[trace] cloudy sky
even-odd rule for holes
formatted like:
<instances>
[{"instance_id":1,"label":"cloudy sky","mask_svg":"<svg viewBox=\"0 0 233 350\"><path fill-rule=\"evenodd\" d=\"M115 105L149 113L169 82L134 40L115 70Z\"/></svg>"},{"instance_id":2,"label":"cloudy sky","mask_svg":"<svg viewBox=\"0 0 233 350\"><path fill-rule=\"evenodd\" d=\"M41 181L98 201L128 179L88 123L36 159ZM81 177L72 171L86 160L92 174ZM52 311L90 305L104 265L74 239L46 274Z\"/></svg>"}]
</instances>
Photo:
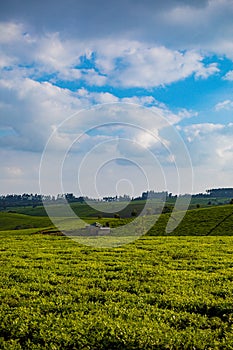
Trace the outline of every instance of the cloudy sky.
<instances>
[{"instance_id":1,"label":"cloudy sky","mask_svg":"<svg viewBox=\"0 0 233 350\"><path fill-rule=\"evenodd\" d=\"M164 1L140 0L95 1L91 0L32 1L3 0L0 5L0 114L1 194L31 192L40 192L39 178L41 169L42 190L54 194L61 191L92 195L122 194L127 192L135 196L148 187L158 190L167 189L175 193L204 191L208 188L233 186L233 32L233 0L168 0ZM193 181L190 174L190 166L193 173ZM46 159L45 152L50 153ZM59 180L54 178L57 173Z\"/></svg>"}]
</instances>

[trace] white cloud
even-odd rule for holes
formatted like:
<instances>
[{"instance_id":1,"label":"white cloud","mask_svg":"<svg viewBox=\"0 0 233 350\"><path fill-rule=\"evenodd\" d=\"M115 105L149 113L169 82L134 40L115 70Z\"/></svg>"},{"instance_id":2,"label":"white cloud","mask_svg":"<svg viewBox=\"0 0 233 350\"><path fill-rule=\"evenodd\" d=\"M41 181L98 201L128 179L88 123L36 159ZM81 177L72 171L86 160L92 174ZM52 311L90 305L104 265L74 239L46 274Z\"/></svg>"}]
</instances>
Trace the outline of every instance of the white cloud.
<instances>
[{"instance_id":1,"label":"white cloud","mask_svg":"<svg viewBox=\"0 0 233 350\"><path fill-rule=\"evenodd\" d=\"M205 165L207 170L209 166L216 168L219 172L223 166L230 166L231 170L233 170L232 164L233 158L233 147L231 146L232 142L231 142L233 134L233 128L231 123L225 126L220 124L204 123L206 124L199 124L187 126L183 129L191 155L196 166Z\"/></svg>"},{"instance_id":2,"label":"white cloud","mask_svg":"<svg viewBox=\"0 0 233 350\"><path fill-rule=\"evenodd\" d=\"M99 69L108 76L108 81L117 86L132 87L143 87L147 88L161 85L165 85L188 77L194 75L198 78L206 78L210 75L217 73L219 70L215 63L205 66L203 62L203 57L197 52L191 50L183 53L176 50L171 50L163 46L152 46L148 44L132 41L115 42L115 50L109 50L112 44L106 41L96 52L97 57L96 64Z\"/></svg>"},{"instance_id":3,"label":"white cloud","mask_svg":"<svg viewBox=\"0 0 233 350\"><path fill-rule=\"evenodd\" d=\"M17 24L13 22L0 22L0 42L1 44L12 43L12 42L14 43L18 41L23 31L23 25L21 24Z\"/></svg>"},{"instance_id":4,"label":"white cloud","mask_svg":"<svg viewBox=\"0 0 233 350\"><path fill-rule=\"evenodd\" d=\"M216 104L215 109L217 111L225 110L229 110L233 108L233 101L229 100L225 100L225 101L220 102Z\"/></svg>"},{"instance_id":5,"label":"white cloud","mask_svg":"<svg viewBox=\"0 0 233 350\"><path fill-rule=\"evenodd\" d=\"M2 188L1 189L1 194L23 193L27 192L32 193L39 192L39 172L40 154L32 152L26 152L18 150L7 150L1 149L0 153L1 161L1 166L0 179Z\"/></svg>"},{"instance_id":6,"label":"white cloud","mask_svg":"<svg viewBox=\"0 0 233 350\"><path fill-rule=\"evenodd\" d=\"M216 131L218 131L224 129L224 125L219 124L207 123L204 123L200 124L195 124L184 127L183 130L185 132L188 142L191 142L198 139L205 139L206 134L207 135L211 135Z\"/></svg>"},{"instance_id":7,"label":"white cloud","mask_svg":"<svg viewBox=\"0 0 233 350\"><path fill-rule=\"evenodd\" d=\"M209 123L205 123L203 124L196 124L184 127L182 131L190 154L192 161L195 180L194 185L195 192L203 191L208 188L215 187L232 187L233 163L233 149L232 145L233 129L232 123L225 125Z\"/></svg>"},{"instance_id":8,"label":"white cloud","mask_svg":"<svg viewBox=\"0 0 233 350\"><path fill-rule=\"evenodd\" d=\"M231 70L228 72L227 73L224 77L223 79L226 80L232 81L233 79L233 70Z\"/></svg>"},{"instance_id":9,"label":"white cloud","mask_svg":"<svg viewBox=\"0 0 233 350\"><path fill-rule=\"evenodd\" d=\"M14 62L14 59L13 58L6 55L2 52L0 54L0 69L5 67L12 66Z\"/></svg>"},{"instance_id":10,"label":"white cloud","mask_svg":"<svg viewBox=\"0 0 233 350\"><path fill-rule=\"evenodd\" d=\"M146 106L152 110L161 119L154 119L155 127L160 129L163 125L162 120L166 120L173 124L177 123L181 120L191 116L192 112L183 109L174 114L167 106L158 102L151 96L124 98L121 99L108 92L91 92L83 88L79 89L75 92L53 85L49 82L39 82L32 79L10 74L7 80L7 76L0 81L0 92L2 97L2 101L0 105L0 112L2 116L7 116L0 121L0 128L11 128L12 134L6 136L0 140L1 147L38 151L42 150L48 138L53 131L55 126L70 116L84 108L90 107L96 104L122 102ZM150 119L147 123L146 111L139 114L132 114L131 119L131 123L143 122L146 128L153 129ZM98 116L95 121L95 115L89 120L82 120L79 127L81 130L90 127L94 124L104 122L103 116ZM61 145L65 145L71 140L64 134L56 138L57 146L60 150Z\"/></svg>"},{"instance_id":11,"label":"white cloud","mask_svg":"<svg viewBox=\"0 0 233 350\"><path fill-rule=\"evenodd\" d=\"M36 151L41 151L45 144L53 129L53 126L58 124L70 115L80 109L83 104L68 90L57 87L47 82L40 83L30 79L20 79L16 78L11 80L0 80L0 91L3 102L0 107L0 114L6 118L2 118L0 123L2 127L9 127L13 129L14 135L5 136L0 141L2 147L6 147Z\"/></svg>"},{"instance_id":12,"label":"white cloud","mask_svg":"<svg viewBox=\"0 0 233 350\"><path fill-rule=\"evenodd\" d=\"M103 93L105 92L102 92L98 93L92 93L91 96L94 97L96 103L101 103L99 104L106 103L112 103L117 102L120 100L117 97L110 93L107 92Z\"/></svg>"},{"instance_id":13,"label":"white cloud","mask_svg":"<svg viewBox=\"0 0 233 350\"><path fill-rule=\"evenodd\" d=\"M26 29L22 24L14 24L12 22L2 24L7 32L12 33L7 40L3 41L3 50L4 54L0 57L0 66L11 67L11 72L5 72L4 75L13 74L20 74L27 77L31 77L43 79L45 77L52 81L62 80L71 81L83 81L92 86L113 85L123 87L145 87L145 88L169 84L176 81L184 79L192 75L198 78L205 78L219 71L215 62L206 66L203 62L204 57L197 52L190 50L183 52L176 50L172 50L160 45L152 45L148 43L132 40L123 40L119 39L114 41L107 39L96 40L95 42L70 39L61 39L59 33L49 33L38 35L29 34ZM89 61L89 65L87 68L82 59Z\"/></svg>"}]
</instances>

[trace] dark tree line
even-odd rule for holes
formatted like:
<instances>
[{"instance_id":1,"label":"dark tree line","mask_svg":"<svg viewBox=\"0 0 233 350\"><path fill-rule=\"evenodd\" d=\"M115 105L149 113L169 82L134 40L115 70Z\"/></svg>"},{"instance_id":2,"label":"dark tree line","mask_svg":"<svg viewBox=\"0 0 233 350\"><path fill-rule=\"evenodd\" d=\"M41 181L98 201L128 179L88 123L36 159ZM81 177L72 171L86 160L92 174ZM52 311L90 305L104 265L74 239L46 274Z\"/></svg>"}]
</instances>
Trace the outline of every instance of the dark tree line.
<instances>
[{"instance_id":1,"label":"dark tree line","mask_svg":"<svg viewBox=\"0 0 233 350\"><path fill-rule=\"evenodd\" d=\"M158 199L165 200L168 198L175 198L178 196L166 191L158 192L151 190L149 191L143 192L141 196L135 198L131 198L127 195L121 196L106 196L101 199L92 199L87 197L82 196L76 197L73 193L59 194L56 196L36 194L30 194L26 193L22 194L9 194L0 196L0 209L5 209L8 207L31 206L35 207L43 204L44 200L45 201L52 204L59 203L66 201L70 203L76 202L80 203L84 203L86 200L91 201L100 201L109 202L122 201L139 200ZM233 198L233 188L219 188L215 189L209 189L204 193L199 193L191 196L198 198ZM180 195L181 196L185 196L188 194Z\"/></svg>"}]
</instances>

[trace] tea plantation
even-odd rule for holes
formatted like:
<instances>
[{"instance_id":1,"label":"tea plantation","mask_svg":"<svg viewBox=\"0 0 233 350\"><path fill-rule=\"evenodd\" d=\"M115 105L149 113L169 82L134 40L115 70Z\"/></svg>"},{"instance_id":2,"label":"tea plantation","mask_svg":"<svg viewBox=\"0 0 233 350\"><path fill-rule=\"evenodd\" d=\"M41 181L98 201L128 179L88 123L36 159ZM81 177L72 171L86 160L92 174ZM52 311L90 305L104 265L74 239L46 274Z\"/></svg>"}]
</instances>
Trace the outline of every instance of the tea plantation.
<instances>
[{"instance_id":1,"label":"tea plantation","mask_svg":"<svg viewBox=\"0 0 233 350\"><path fill-rule=\"evenodd\" d=\"M163 214L155 227L150 232L151 236L144 236L133 243L113 249L103 249L91 248L77 243L67 237L38 234L38 228L12 230L6 231L10 221L5 221L5 231L0 231L0 276L0 349L7 350L26 349L30 350L41 349L45 350L70 349L96 350L101 349L137 350L152 349L233 349L233 236L233 226L231 212L232 206L209 209L200 209L188 212L175 236L164 236L162 231L166 224L167 214ZM37 218L42 227L50 226L51 222L43 222L41 218ZM11 213L12 224L16 214ZM215 231L211 229L218 224ZM225 229L228 236L223 235Z\"/></svg>"}]
</instances>

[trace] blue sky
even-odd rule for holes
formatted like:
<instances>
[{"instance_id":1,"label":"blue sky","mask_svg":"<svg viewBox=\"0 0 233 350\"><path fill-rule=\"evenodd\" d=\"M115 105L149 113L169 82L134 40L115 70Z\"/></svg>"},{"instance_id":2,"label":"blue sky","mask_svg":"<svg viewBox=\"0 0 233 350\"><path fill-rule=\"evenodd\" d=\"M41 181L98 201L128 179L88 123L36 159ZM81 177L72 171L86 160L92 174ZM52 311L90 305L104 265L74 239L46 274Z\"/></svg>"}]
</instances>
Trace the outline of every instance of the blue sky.
<instances>
[{"instance_id":1,"label":"blue sky","mask_svg":"<svg viewBox=\"0 0 233 350\"><path fill-rule=\"evenodd\" d=\"M204 191L210 187L233 187L233 39L233 0L192 1L184 0L150 1L99 1L76 1L72 0L56 2L52 0L40 4L36 1L22 1L10 0L0 4L0 115L1 193L40 192L41 188L52 194L65 191L96 196L123 194L128 191L137 195L149 186L156 190L167 189L175 193ZM42 187L39 181L41 159L49 138L51 143L46 152L57 152L53 165L48 165ZM53 170L60 172L61 157L65 158L66 169L62 169L63 183L55 184ZM85 164L85 185L81 193L77 183L81 164ZM128 159L127 167L113 162L114 157ZM122 123L122 127L99 126L111 122ZM156 158L154 168L151 163L150 153ZM95 107L101 104L106 104L101 112ZM185 149L189 153L191 164L186 159ZM123 104L132 104L131 111ZM97 179L101 183L90 187ZM140 178L144 170L145 182ZM182 139L184 147L177 146ZM190 166L194 177L190 178ZM89 164L84 163L84 159L89 159ZM126 123L131 123L131 129L127 127ZM92 113L84 112L91 108ZM137 112L134 103L139 107Z\"/></svg>"}]
</instances>

